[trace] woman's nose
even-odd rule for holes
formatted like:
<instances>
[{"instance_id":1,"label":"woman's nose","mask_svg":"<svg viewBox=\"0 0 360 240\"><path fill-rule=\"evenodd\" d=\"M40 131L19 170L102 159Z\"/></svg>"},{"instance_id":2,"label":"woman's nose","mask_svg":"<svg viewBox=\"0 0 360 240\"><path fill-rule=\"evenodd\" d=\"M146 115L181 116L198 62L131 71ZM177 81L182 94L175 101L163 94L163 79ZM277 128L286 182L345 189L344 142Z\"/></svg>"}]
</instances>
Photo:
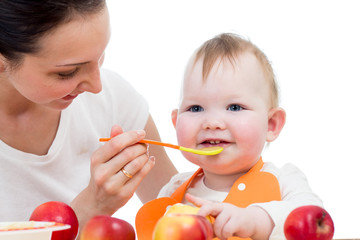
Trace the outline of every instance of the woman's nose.
<instances>
[{"instance_id":1,"label":"woman's nose","mask_svg":"<svg viewBox=\"0 0 360 240\"><path fill-rule=\"evenodd\" d=\"M100 74L100 66L96 65L98 66L94 66L86 75L84 79L79 85L79 89L80 89L83 91L94 93L98 93L102 90L102 86Z\"/></svg>"}]
</instances>

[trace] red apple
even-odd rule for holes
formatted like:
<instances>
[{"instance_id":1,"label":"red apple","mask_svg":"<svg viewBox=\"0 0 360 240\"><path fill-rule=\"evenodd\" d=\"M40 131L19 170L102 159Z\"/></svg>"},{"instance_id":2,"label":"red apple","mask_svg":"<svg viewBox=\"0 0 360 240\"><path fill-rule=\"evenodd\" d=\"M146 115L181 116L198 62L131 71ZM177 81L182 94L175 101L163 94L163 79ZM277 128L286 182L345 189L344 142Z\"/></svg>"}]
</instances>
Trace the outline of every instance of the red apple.
<instances>
[{"instance_id":1,"label":"red apple","mask_svg":"<svg viewBox=\"0 0 360 240\"><path fill-rule=\"evenodd\" d=\"M133 226L124 220L105 215L99 215L90 219L85 225L80 235L80 240L135 240L135 232Z\"/></svg>"},{"instance_id":2,"label":"red apple","mask_svg":"<svg viewBox=\"0 0 360 240\"><path fill-rule=\"evenodd\" d=\"M35 208L35 209L31 215L29 220L34 221L48 221L67 224L72 227L69 229L58 231L54 231L52 234L51 240L74 240L78 234L79 224L77 217L73 209L68 205L62 202L55 201L51 201L42 204Z\"/></svg>"},{"instance_id":3,"label":"red apple","mask_svg":"<svg viewBox=\"0 0 360 240\"><path fill-rule=\"evenodd\" d=\"M289 214L285 222L284 227L284 232L287 240L331 240L334 234L334 226L333 221L329 213L324 209L318 206L313 205L309 205L296 208Z\"/></svg>"},{"instance_id":4,"label":"red apple","mask_svg":"<svg viewBox=\"0 0 360 240\"><path fill-rule=\"evenodd\" d=\"M191 214L184 214L170 213L160 218L155 227L153 234L153 240L211 240L213 237L213 231L211 223L204 217L202 216Z\"/></svg>"}]
</instances>

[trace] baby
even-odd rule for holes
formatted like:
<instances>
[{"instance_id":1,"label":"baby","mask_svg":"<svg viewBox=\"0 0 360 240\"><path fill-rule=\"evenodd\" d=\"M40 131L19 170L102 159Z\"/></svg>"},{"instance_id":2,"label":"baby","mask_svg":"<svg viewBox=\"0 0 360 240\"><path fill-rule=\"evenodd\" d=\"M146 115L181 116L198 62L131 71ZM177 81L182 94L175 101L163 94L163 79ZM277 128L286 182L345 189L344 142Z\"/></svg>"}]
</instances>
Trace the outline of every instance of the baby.
<instances>
[{"instance_id":1,"label":"baby","mask_svg":"<svg viewBox=\"0 0 360 240\"><path fill-rule=\"evenodd\" d=\"M159 193L158 199L145 205L139 212L138 217L142 214L143 210L160 201L163 207L179 202L200 206L199 215L212 215L215 219L213 226L216 237L223 239L249 238L254 239L284 239L283 226L286 217L294 208L304 205L322 205L321 201L311 190L303 173L290 163L279 169L274 164L262 161L262 152L266 143L274 141L279 135L285 123L286 115L284 110L279 107L277 86L271 65L263 52L249 41L234 34L221 34L203 44L190 59L185 73L179 109L172 111L172 120L176 130L179 145L197 149L213 146L220 146L225 149L218 155L206 156L183 152L186 159L200 167L195 173L181 173L174 176L171 180Z\"/></svg>"}]
</instances>

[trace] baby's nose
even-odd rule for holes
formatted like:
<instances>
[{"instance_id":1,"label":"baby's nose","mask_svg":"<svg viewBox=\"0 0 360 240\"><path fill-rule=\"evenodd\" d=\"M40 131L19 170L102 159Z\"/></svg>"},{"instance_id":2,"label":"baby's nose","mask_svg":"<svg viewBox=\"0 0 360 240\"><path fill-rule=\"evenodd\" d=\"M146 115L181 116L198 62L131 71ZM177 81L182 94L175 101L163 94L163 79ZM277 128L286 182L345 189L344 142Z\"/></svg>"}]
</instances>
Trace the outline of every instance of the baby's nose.
<instances>
[{"instance_id":1,"label":"baby's nose","mask_svg":"<svg viewBox=\"0 0 360 240\"><path fill-rule=\"evenodd\" d=\"M203 129L216 130L220 130L225 129L225 125L224 121L219 118L215 117L213 118L206 118L203 124Z\"/></svg>"}]
</instances>

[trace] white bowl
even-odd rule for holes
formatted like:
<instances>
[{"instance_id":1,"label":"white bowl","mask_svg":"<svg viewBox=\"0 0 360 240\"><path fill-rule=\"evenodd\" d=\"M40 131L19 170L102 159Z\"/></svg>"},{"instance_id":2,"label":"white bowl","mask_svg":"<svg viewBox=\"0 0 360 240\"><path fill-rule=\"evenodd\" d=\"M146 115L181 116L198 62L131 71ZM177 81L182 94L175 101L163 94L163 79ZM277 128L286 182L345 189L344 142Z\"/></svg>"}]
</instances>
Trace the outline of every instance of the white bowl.
<instances>
[{"instance_id":1,"label":"white bowl","mask_svg":"<svg viewBox=\"0 0 360 240\"><path fill-rule=\"evenodd\" d=\"M0 222L0 240L50 240L52 232L71 228L70 225L60 223L50 222L28 221L22 222Z\"/></svg>"}]
</instances>

